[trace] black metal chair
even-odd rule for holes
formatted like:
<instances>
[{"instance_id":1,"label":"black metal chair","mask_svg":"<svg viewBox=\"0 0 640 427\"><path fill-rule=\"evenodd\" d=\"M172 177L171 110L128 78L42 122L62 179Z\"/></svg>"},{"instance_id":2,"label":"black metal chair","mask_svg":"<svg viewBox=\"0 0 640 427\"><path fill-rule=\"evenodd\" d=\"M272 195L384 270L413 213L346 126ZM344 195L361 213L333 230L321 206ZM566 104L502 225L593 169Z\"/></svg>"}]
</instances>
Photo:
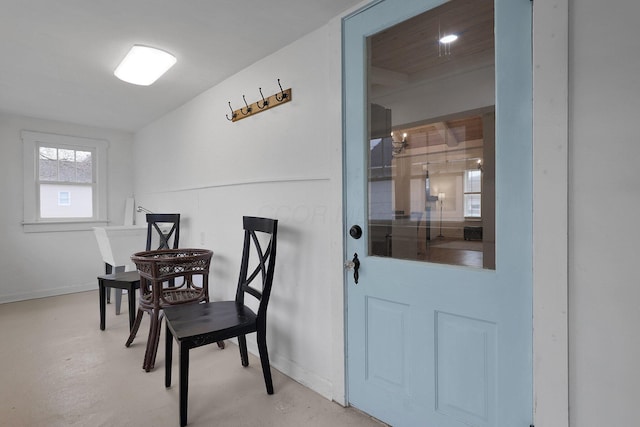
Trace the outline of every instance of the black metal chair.
<instances>
[{"instance_id":1,"label":"black metal chair","mask_svg":"<svg viewBox=\"0 0 640 427\"><path fill-rule=\"evenodd\" d=\"M140 286L140 277L137 271L132 271L128 272L120 271L112 272L109 265L106 269L107 274L98 276L99 297L100 311L100 329L105 331L106 323L106 303L109 299L110 289L112 288L116 289L116 314L120 314L120 303L122 290L127 290L129 317L129 325L130 331L133 329L136 316L136 291ZM158 249L164 249L177 248L179 243L180 214L153 214L146 214L147 228L147 232L146 251L151 250L152 244L155 240L153 235L157 235L158 245Z\"/></svg>"},{"instance_id":2,"label":"black metal chair","mask_svg":"<svg viewBox=\"0 0 640 427\"><path fill-rule=\"evenodd\" d=\"M267 308L271 292L276 258L277 220L245 216L243 220L244 242L240 271L235 300L167 307L164 311L166 326L165 386L170 388L171 382L172 345L174 339L179 343L180 365L179 391L180 409L180 426L187 425L187 404L190 349L232 338L237 336L242 365L246 367L249 363L245 335L256 331L258 347L267 393L274 394L266 341L266 320ZM245 304L246 293L259 301L257 314ZM266 235L268 242L261 241L261 235ZM258 264L251 271L248 265Z\"/></svg>"}]
</instances>

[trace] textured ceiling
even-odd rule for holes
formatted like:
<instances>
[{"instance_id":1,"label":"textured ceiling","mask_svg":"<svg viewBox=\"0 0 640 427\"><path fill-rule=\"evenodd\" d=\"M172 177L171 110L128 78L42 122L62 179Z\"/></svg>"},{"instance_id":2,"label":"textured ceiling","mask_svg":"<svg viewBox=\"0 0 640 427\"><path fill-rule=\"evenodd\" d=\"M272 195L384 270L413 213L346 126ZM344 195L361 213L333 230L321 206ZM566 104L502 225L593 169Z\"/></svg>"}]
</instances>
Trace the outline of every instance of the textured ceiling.
<instances>
[{"instance_id":1,"label":"textured ceiling","mask_svg":"<svg viewBox=\"0 0 640 427\"><path fill-rule=\"evenodd\" d=\"M137 130L251 64L318 28L345 10L357 4L360 0L210 0L0 0L0 111L9 113L81 124L133 131ZM169 51L178 58L177 64L151 87L139 87L122 82L113 76L114 69L133 44L146 44Z\"/></svg>"}]
</instances>

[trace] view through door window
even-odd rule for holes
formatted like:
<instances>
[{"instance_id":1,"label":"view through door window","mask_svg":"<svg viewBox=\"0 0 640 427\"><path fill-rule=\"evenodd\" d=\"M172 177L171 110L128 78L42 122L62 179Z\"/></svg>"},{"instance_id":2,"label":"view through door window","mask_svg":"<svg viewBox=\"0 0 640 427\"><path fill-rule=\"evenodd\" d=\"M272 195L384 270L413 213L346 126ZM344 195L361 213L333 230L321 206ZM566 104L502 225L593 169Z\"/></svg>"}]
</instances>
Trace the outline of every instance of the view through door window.
<instances>
[{"instance_id":1,"label":"view through door window","mask_svg":"<svg viewBox=\"0 0 640 427\"><path fill-rule=\"evenodd\" d=\"M370 127L369 186L369 255L449 264L480 268L495 269L495 110L493 2L485 0L471 1L452 1L368 38Z\"/></svg>"}]
</instances>

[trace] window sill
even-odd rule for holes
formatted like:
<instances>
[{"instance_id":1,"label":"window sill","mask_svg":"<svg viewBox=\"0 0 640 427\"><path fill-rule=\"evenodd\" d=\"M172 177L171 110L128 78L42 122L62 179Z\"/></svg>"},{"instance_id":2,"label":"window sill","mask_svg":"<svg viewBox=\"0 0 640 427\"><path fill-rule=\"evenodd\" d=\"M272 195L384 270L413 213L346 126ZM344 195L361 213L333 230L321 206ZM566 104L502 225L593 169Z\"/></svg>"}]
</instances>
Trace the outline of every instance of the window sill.
<instances>
[{"instance_id":1,"label":"window sill","mask_svg":"<svg viewBox=\"0 0 640 427\"><path fill-rule=\"evenodd\" d=\"M108 225L109 221L105 220L90 220L88 221L66 221L62 222L58 221L53 221L45 222L47 221L35 222L22 222L24 233L50 232L82 231L90 231L94 227L102 227Z\"/></svg>"}]
</instances>

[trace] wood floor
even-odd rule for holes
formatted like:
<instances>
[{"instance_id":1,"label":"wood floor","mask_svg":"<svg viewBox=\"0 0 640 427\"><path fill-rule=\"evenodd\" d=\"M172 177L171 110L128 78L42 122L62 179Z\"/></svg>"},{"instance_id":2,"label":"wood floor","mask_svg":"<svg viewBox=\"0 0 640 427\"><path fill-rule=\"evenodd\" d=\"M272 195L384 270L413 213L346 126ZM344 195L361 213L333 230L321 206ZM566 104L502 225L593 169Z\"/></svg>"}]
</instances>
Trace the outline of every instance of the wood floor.
<instances>
[{"instance_id":1,"label":"wood floor","mask_svg":"<svg viewBox=\"0 0 640 427\"><path fill-rule=\"evenodd\" d=\"M422 256L422 260L429 262L472 267L479 268L483 268L483 252L475 250L454 249L446 248L441 248L437 246L430 246Z\"/></svg>"}]
</instances>

